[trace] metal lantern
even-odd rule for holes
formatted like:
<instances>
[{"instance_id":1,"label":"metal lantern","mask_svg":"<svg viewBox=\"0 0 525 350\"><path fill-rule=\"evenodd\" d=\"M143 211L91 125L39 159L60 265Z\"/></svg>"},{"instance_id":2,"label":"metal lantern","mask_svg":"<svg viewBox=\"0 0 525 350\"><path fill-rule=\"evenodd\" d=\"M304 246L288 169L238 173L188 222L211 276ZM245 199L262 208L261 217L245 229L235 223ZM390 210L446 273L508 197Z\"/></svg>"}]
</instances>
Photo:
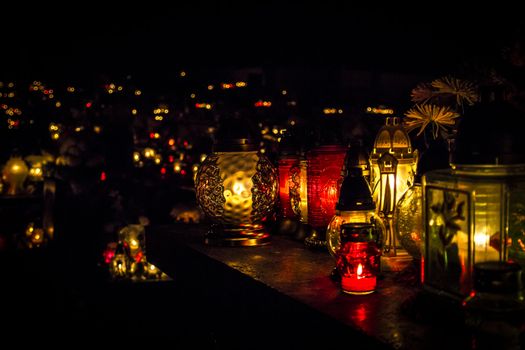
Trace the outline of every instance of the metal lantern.
<instances>
[{"instance_id":1,"label":"metal lantern","mask_svg":"<svg viewBox=\"0 0 525 350\"><path fill-rule=\"evenodd\" d=\"M472 274L474 264L487 261L501 261L512 260L525 264L525 161L522 137L513 122L523 116L499 105L490 104L474 111L470 119L466 116L461 125L452 169L430 171L423 176L423 217L425 228L424 271L424 287L428 290L458 298L464 298L472 288ZM487 121L492 121L494 116L498 116L498 124L488 127Z\"/></svg>"},{"instance_id":2,"label":"metal lantern","mask_svg":"<svg viewBox=\"0 0 525 350\"><path fill-rule=\"evenodd\" d=\"M408 256L402 249L396 239L393 222L393 216L397 203L408 188L412 185L417 167L418 155L417 150L413 150L411 145L410 138L397 117L387 117L385 125L380 129L375 140L373 151L370 158L371 168L371 180L374 199L377 204L377 211L384 219L387 225L387 235L384 244L384 255L392 257L399 257Z\"/></svg>"},{"instance_id":3,"label":"metal lantern","mask_svg":"<svg viewBox=\"0 0 525 350\"><path fill-rule=\"evenodd\" d=\"M272 215L278 194L278 180L277 171L267 157L259 153L255 145L250 139L230 137L219 141L214 148L214 152L206 158L199 169L196 178L196 194L198 203L205 213L214 223L206 238L206 243L210 244L234 246L251 246L269 243L270 236L265 230L263 224Z\"/></svg>"}]
</instances>

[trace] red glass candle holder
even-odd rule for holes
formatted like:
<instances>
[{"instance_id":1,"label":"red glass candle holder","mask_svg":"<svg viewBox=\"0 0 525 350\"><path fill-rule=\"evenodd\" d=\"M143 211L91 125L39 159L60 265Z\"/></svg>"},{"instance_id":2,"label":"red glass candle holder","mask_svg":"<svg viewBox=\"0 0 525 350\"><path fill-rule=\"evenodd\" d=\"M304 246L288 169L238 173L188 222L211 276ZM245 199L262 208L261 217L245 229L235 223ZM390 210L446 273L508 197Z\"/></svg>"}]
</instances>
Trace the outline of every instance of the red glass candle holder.
<instances>
[{"instance_id":1,"label":"red glass candle holder","mask_svg":"<svg viewBox=\"0 0 525 350\"><path fill-rule=\"evenodd\" d=\"M341 243L340 247L336 253L336 266L341 278L341 287L343 292L357 295L368 294L374 292L376 287L381 251L379 242L380 238L376 236L376 231L373 224L363 223L351 223L341 225Z\"/></svg>"},{"instance_id":2,"label":"red glass candle holder","mask_svg":"<svg viewBox=\"0 0 525 350\"><path fill-rule=\"evenodd\" d=\"M307 168L308 206L308 223L317 230L325 232L328 224L335 213L335 206L339 197L339 191L342 181L341 173L345 157L346 148L338 145L324 145L310 151L307 154L308 170ZM320 236L324 237L324 233Z\"/></svg>"},{"instance_id":3,"label":"red glass candle holder","mask_svg":"<svg viewBox=\"0 0 525 350\"><path fill-rule=\"evenodd\" d=\"M295 216L295 214L291 204L290 195L290 188L291 176L290 171L294 166L298 166L299 160L299 156L293 155L284 156L279 159L278 167L279 177L279 188L280 210L280 217L288 219L293 219Z\"/></svg>"}]
</instances>

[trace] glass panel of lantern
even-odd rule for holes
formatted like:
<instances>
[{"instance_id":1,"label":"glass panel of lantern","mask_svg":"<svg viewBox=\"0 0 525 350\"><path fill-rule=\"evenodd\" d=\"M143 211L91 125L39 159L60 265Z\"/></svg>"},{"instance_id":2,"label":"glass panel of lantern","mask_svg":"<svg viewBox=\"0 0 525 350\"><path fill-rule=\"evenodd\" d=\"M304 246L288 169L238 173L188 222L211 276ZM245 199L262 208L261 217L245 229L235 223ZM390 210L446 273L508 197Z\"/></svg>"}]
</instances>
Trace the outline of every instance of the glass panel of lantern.
<instances>
[{"instance_id":1,"label":"glass panel of lantern","mask_svg":"<svg viewBox=\"0 0 525 350\"><path fill-rule=\"evenodd\" d=\"M425 243L425 286L446 291L454 295L463 296L471 290L471 273L474 263L488 261L514 259L523 259L524 221L519 219L525 197L525 167L507 167L501 166L454 166L453 170L438 170L427 173L424 177L425 211L426 238Z\"/></svg>"}]
</instances>

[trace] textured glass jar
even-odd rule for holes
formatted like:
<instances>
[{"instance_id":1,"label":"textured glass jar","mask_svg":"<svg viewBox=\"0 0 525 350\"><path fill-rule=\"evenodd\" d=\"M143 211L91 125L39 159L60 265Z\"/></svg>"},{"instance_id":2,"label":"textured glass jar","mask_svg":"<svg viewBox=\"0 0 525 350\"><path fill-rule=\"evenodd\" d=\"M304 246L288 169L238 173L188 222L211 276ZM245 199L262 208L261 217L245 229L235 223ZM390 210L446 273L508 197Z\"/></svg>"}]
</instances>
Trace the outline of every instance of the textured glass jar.
<instances>
[{"instance_id":1,"label":"textured glass jar","mask_svg":"<svg viewBox=\"0 0 525 350\"><path fill-rule=\"evenodd\" d=\"M198 203L206 215L215 223L206 240L207 244L232 245L255 245L267 243L270 237L264 230L263 224L273 213L278 193L278 178L276 170L267 157L252 150L247 151L215 152L208 156L199 169L196 179L196 194Z\"/></svg>"},{"instance_id":2,"label":"textured glass jar","mask_svg":"<svg viewBox=\"0 0 525 350\"><path fill-rule=\"evenodd\" d=\"M292 219L296 216L292 206L290 195L290 188L294 188L294 184L292 178L291 169L298 166L299 160L299 155L291 154L280 156L278 163L279 183L280 217L288 219Z\"/></svg>"},{"instance_id":3,"label":"textured glass jar","mask_svg":"<svg viewBox=\"0 0 525 350\"><path fill-rule=\"evenodd\" d=\"M416 183L409 187L400 199L396 206L394 214L394 226L397 239L402 247L413 257L417 259L421 259L421 254L424 237L424 228L422 216L422 187L420 183Z\"/></svg>"},{"instance_id":4,"label":"textured glass jar","mask_svg":"<svg viewBox=\"0 0 525 350\"><path fill-rule=\"evenodd\" d=\"M523 264L525 260L525 197L525 164L516 165L453 165L451 170L437 170L426 173L423 177L423 201L425 233L424 266L424 287L428 290L461 298L467 295L472 288L472 272L474 264L486 261L499 261L514 260Z\"/></svg>"},{"instance_id":5,"label":"textured glass jar","mask_svg":"<svg viewBox=\"0 0 525 350\"><path fill-rule=\"evenodd\" d=\"M313 234L306 238L305 243L307 246L315 248L324 248L326 244L325 238L327 225L335 213L335 208L339 195L339 191L342 181L342 177L341 173L345 157L346 148L338 145L323 145L307 152L308 219L308 224L314 228Z\"/></svg>"},{"instance_id":6,"label":"textured glass jar","mask_svg":"<svg viewBox=\"0 0 525 350\"><path fill-rule=\"evenodd\" d=\"M289 194L291 207L296 217L303 223L308 223L308 202L307 171L307 160L302 157L298 161L290 170Z\"/></svg>"}]
</instances>

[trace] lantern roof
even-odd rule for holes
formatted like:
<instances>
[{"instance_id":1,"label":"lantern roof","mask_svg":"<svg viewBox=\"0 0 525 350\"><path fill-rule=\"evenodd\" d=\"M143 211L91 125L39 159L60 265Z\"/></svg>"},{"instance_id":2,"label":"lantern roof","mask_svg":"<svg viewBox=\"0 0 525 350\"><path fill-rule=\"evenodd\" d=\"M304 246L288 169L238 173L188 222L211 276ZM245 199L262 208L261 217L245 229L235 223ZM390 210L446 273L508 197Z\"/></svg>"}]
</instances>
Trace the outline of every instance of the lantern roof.
<instances>
[{"instance_id":1,"label":"lantern roof","mask_svg":"<svg viewBox=\"0 0 525 350\"><path fill-rule=\"evenodd\" d=\"M375 164L380 156L385 153L390 153L400 161L404 162L407 161L412 161L413 159L417 159L418 155L417 149L413 151L409 136L398 117L387 117L385 124L379 131L375 139L373 151L371 155L371 162Z\"/></svg>"},{"instance_id":2,"label":"lantern roof","mask_svg":"<svg viewBox=\"0 0 525 350\"><path fill-rule=\"evenodd\" d=\"M411 143L410 139L399 118L397 117L387 117L385 124L379 131L376 137L374 144L374 148L380 150L384 151L391 150L400 150L411 149Z\"/></svg>"}]
</instances>

